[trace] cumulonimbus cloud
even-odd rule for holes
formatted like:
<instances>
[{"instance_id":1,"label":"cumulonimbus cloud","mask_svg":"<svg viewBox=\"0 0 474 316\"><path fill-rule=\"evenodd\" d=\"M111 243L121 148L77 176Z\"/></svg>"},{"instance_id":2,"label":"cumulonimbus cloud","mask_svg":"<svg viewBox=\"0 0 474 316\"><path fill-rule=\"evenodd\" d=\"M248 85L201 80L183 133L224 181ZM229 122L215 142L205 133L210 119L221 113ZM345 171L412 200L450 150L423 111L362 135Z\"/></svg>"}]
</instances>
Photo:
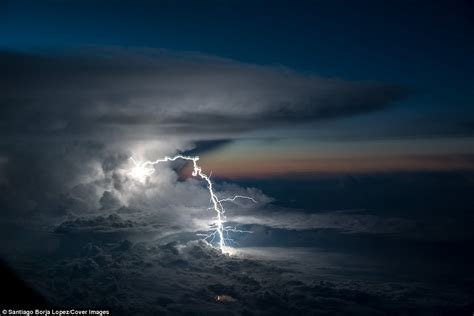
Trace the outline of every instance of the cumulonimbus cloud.
<instances>
[{"instance_id":1,"label":"cumulonimbus cloud","mask_svg":"<svg viewBox=\"0 0 474 316\"><path fill-rule=\"evenodd\" d=\"M208 200L207 191L196 181L179 182L172 169L164 168L151 187L135 190L133 185L117 172L132 154L139 159L148 156L154 158L191 149L196 140L238 138L240 133L254 129L351 115L383 108L407 94L407 88L372 82L357 82L323 78L312 75L300 74L285 68L253 65L225 59L194 54L179 54L153 50L131 51L112 48L73 52L32 54L9 52L0 53L0 84L2 88L0 96L0 156L0 187L3 193L0 199L0 206L13 217L28 214L61 216L94 214L125 205L140 208L143 216L159 214L159 222L190 227L190 213L198 220L209 216L201 210ZM257 200L263 203L265 199L262 194Z\"/></svg>"}]
</instances>

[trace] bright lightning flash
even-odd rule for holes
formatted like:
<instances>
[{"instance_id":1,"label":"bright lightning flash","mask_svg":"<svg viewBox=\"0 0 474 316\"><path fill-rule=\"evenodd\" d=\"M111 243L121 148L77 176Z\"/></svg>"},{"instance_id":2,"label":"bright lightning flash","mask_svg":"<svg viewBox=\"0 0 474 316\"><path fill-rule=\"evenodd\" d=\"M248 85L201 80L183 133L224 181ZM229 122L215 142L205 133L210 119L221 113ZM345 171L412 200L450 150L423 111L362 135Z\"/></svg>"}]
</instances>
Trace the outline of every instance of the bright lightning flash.
<instances>
[{"instance_id":1,"label":"bright lightning flash","mask_svg":"<svg viewBox=\"0 0 474 316\"><path fill-rule=\"evenodd\" d=\"M143 183L146 179L148 175L149 176L155 172L154 168L147 166L145 166L137 162L131 157L130 159L134 162L134 167L129 171L129 175L135 179Z\"/></svg>"},{"instance_id":2,"label":"bright lightning flash","mask_svg":"<svg viewBox=\"0 0 474 316\"><path fill-rule=\"evenodd\" d=\"M234 202L238 199L248 199L255 203L257 203L252 197L237 195L231 198L219 199L216 195L213 188L213 184L209 176L204 173L198 164L199 156L194 157L179 155L176 156L172 157L165 156L164 158L153 161L138 162L132 157L129 159L134 163L134 167L129 171L129 175L141 182L145 181L147 177L152 175L155 171L154 165L161 163L173 161L180 159L193 162L193 169L192 176L200 178L206 182L210 197L211 205L210 209L212 209L216 212L216 216L213 221L209 226L211 229L211 233L207 234L203 234L204 240L208 241L212 244L218 238L219 249L224 253L228 253L231 251L225 242L233 242L229 234L230 232L247 233L251 233L251 231L244 231L231 226L225 226L225 210L221 202Z\"/></svg>"}]
</instances>

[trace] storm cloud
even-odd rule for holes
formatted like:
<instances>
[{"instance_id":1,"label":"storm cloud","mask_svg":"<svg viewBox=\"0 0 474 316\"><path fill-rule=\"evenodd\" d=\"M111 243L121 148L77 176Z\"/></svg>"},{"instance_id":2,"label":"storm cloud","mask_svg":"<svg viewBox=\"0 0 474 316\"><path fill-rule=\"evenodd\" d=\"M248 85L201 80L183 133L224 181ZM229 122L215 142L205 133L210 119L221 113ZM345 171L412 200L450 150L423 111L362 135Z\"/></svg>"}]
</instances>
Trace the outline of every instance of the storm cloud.
<instances>
[{"instance_id":1,"label":"storm cloud","mask_svg":"<svg viewBox=\"0 0 474 316\"><path fill-rule=\"evenodd\" d=\"M296 72L282 67L260 66L194 53L180 53L150 49L129 49L96 47L33 54L5 51L0 53L0 83L2 90L0 98L0 188L2 192L0 203L6 216L11 215L17 218L52 217L60 223L69 216L109 215L111 211L124 207L141 210L140 214L156 214L159 208L162 223L172 219L171 226L200 227L199 219L206 215L201 210L208 200L208 193L197 180L179 181L179 173L170 168L180 169L183 165L171 164L165 168L144 187L130 180L126 173L128 158L147 159L193 150L199 140L229 140L241 137L241 133L255 129L306 121L327 119L382 109L410 92L404 87L372 82L358 82L324 78ZM264 204L271 199L258 191L247 192L245 188L228 186L222 193L223 198L239 192L256 197ZM196 222L190 225L190 214L199 215Z\"/></svg>"}]
</instances>

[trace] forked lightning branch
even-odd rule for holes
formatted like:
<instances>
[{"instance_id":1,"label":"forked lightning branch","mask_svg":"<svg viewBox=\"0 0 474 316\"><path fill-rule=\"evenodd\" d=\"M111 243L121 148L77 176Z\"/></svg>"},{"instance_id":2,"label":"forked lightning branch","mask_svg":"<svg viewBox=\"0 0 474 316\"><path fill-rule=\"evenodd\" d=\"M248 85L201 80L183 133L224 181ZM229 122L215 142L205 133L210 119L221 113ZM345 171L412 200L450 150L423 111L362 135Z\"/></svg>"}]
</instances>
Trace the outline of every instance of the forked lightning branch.
<instances>
[{"instance_id":1,"label":"forked lightning branch","mask_svg":"<svg viewBox=\"0 0 474 316\"><path fill-rule=\"evenodd\" d=\"M226 252L227 243L232 242L232 240L229 233L234 232L242 233L251 231L244 231L231 226L226 226L225 214L225 209L222 204L224 202L234 202L238 199L248 199L255 203L257 202L251 197L240 195L235 195L234 197L230 198L219 199L214 191L213 184L209 176L203 172L201 167L198 164L199 156L192 157L190 156L176 155L178 156L170 157L166 156L163 158L152 161L138 162L132 157L129 159L134 163L134 167L130 170L129 174L136 179L142 181L155 172L155 165L162 163L175 161L179 159L192 162L193 166L192 177L198 177L205 181L210 195L211 208L216 212L216 215L209 226L210 230L210 234L204 234L204 239L211 243L218 242L219 248L222 252Z\"/></svg>"}]
</instances>

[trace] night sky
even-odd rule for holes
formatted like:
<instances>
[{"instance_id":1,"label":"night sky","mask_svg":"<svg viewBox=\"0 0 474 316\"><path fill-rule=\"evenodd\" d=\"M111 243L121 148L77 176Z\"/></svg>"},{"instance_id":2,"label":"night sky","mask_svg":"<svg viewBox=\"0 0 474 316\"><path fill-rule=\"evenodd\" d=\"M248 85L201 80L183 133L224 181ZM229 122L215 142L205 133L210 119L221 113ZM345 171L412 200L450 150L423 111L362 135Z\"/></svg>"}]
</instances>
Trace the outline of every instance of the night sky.
<instances>
[{"instance_id":1,"label":"night sky","mask_svg":"<svg viewBox=\"0 0 474 316\"><path fill-rule=\"evenodd\" d=\"M474 2L468 1L82 1L0 1L0 254L2 274L13 294L0 300L0 308L84 308L109 309L115 315L434 315L471 315L474 311L474 230ZM225 204L226 226L231 227L228 253L221 253L215 242L202 241L202 236L213 229L207 184L192 176L192 164L180 160L153 166L154 174L136 178L130 156L140 162L179 154L200 157L199 164L211 179L220 200L241 194L256 200L241 199Z\"/></svg>"}]
</instances>

